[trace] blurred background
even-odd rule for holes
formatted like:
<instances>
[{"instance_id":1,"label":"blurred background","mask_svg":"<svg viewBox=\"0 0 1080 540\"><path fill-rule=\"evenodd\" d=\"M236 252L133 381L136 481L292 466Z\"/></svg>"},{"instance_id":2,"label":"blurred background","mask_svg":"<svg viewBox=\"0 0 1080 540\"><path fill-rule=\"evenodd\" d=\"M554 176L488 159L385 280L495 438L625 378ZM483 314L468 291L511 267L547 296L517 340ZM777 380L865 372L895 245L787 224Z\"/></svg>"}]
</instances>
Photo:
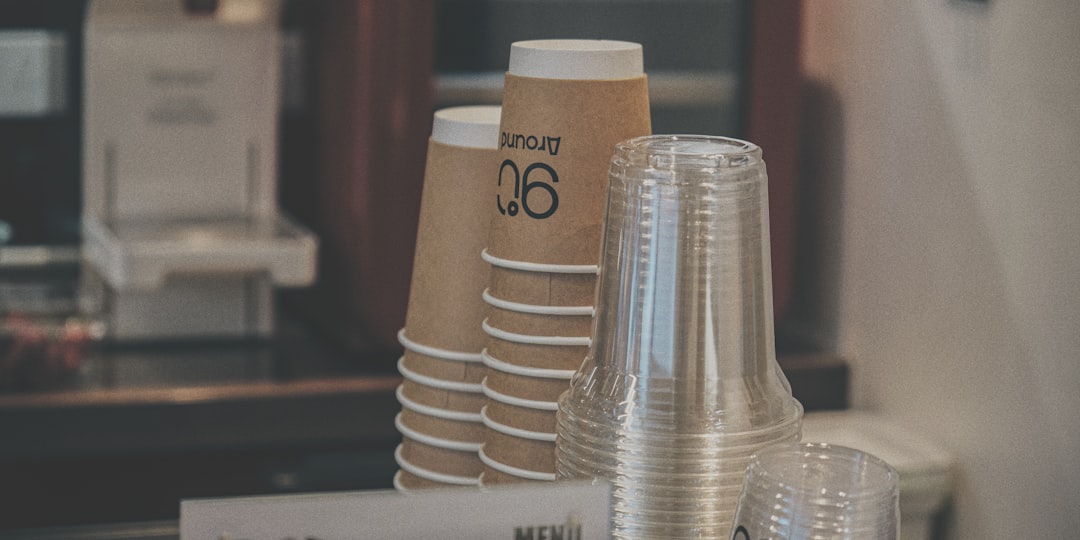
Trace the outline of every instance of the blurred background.
<instances>
[{"instance_id":1,"label":"blurred background","mask_svg":"<svg viewBox=\"0 0 1080 540\"><path fill-rule=\"evenodd\" d=\"M161 1L0 0L0 479L0 536L60 530L56 537L174 534L180 498L389 488L394 470L397 331L404 323L426 143L435 108L499 101L511 41L541 38L617 38L643 43L655 132L730 135L760 144L769 169L774 294L780 362L807 410L862 409L881 414L939 443L957 459L951 503L934 528L939 538L1071 537L1080 525L1080 430L1072 415L1080 409L1080 211L1080 5L1067 0L921 0L900 4L732 0L482 0ZM182 159L193 137L171 140L171 152L145 166L168 162L173 179L220 162L236 167L241 205L177 218L177 193L128 216L122 207L144 183L124 184L126 148L152 138L114 125L125 109L101 96L146 92L136 67L166 53L137 41L165 37L240 67L223 77L266 91L220 114L233 127L206 140L245 141L235 153ZM188 266L158 266L154 246L183 254ZM226 18L260 22L263 33L239 33ZM213 265L189 265L208 244ZM155 278L141 284L119 259Z\"/></svg>"}]
</instances>

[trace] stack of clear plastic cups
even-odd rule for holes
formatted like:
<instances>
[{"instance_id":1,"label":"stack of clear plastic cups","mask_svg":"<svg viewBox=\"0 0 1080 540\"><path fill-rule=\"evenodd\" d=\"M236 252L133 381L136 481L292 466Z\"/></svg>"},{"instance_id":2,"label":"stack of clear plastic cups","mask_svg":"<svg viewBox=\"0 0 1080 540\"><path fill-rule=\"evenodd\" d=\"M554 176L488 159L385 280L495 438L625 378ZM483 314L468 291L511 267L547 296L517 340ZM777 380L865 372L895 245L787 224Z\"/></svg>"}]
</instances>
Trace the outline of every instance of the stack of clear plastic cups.
<instances>
[{"instance_id":1,"label":"stack of clear plastic cups","mask_svg":"<svg viewBox=\"0 0 1080 540\"><path fill-rule=\"evenodd\" d=\"M478 455L486 432L480 412L485 402L481 384L486 372L481 355L487 337L479 327L487 309L480 296L488 282L488 265L478 256L487 239L489 223L481 209L488 207L485 174L496 162L500 108L496 106L450 107L435 112L431 139L428 148L413 273L406 322L398 337L405 351L397 366L404 379L396 394L403 408L394 422L403 439L394 456L400 468L395 477L395 488L403 490L451 486L478 486L483 465Z\"/></svg>"},{"instance_id":2,"label":"stack of clear plastic cups","mask_svg":"<svg viewBox=\"0 0 1080 540\"><path fill-rule=\"evenodd\" d=\"M853 448L818 443L775 446L765 449L753 457L747 470L730 539L735 540L784 540L794 538L813 540L895 540L899 537L900 521L898 475L895 469L877 457Z\"/></svg>"},{"instance_id":3,"label":"stack of clear plastic cups","mask_svg":"<svg viewBox=\"0 0 1080 540\"><path fill-rule=\"evenodd\" d=\"M556 471L560 479L599 479L612 484L612 530L615 538L725 537L730 529L747 464L754 453L771 444L796 442L800 439L802 411L775 359L770 276L767 180L760 148L748 142L718 137L659 135L631 139L618 145L612 159L591 350L560 399L557 418Z\"/></svg>"}]
</instances>

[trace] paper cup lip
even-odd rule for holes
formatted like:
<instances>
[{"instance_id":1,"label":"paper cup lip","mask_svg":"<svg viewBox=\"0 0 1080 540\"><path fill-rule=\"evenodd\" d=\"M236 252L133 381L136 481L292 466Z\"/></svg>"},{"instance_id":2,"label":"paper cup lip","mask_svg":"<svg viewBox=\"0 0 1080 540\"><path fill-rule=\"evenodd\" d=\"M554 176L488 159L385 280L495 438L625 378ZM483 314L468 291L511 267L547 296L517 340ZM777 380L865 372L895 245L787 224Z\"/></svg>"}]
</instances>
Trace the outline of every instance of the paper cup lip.
<instances>
[{"instance_id":1,"label":"paper cup lip","mask_svg":"<svg viewBox=\"0 0 1080 540\"><path fill-rule=\"evenodd\" d=\"M501 393L488 386L483 383L484 391L484 395L490 400L505 404L529 409L549 412L558 410L558 402L552 402L520 398ZM483 407L481 410L481 422L483 417Z\"/></svg>"},{"instance_id":2,"label":"paper cup lip","mask_svg":"<svg viewBox=\"0 0 1080 540\"><path fill-rule=\"evenodd\" d=\"M568 370L544 368L538 368L527 366L522 366L510 363L492 356L484 349L482 353L485 366L500 372L522 376L548 379L569 380L572 378L576 370Z\"/></svg>"},{"instance_id":3,"label":"paper cup lip","mask_svg":"<svg viewBox=\"0 0 1080 540\"><path fill-rule=\"evenodd\" d=\"M539 432L527 430L506 425L489 418L486 413L487 406L485 405L481 410L484 425L488 428L500 433L507 435L525 439L547 442L554 442L556 439L556 433Z\"/></svg>"},{"instance_id":4,"label":"paper cup lip","mask_svg":"<svg viewBox=\"0 0 1080 540\"><path fill-rule=\"evenodd\" d=\"M399 330L397 335L399 343L405 348L417 353L440 359L467 362L481 362L481 357L479 353L457 351L453 351L430 346L419 343L408 338L405 333L405 327Z\"/></svg>"},{"instance_id":5,"label":"paper cup lip","mask_svg":"<svg viewBox=\"0 0 1080 540\"><path fill-rule=\"evenodd\" d=\"M555 273L588 274L599 274L599 265L579 265L559 264L539 263L506 259L493 255L486 248L481 251L481 258L485 261L495 266L508 269L532 272Z\"/></svg>"},{"instance_id":6,"label":"paper cup lip","mask_svg":"<svg viewBox=\"0 0 1080 540\"><path fill-rule=\"evenodd\" d=\"M398 359L397 367L399 372L405 378L426 386L442 390L446 390L470 393L479 393L481 390L479 383L471 383L460 381L449 381L432 377L418 373L407 368L404 364L404 356Z\"/></svg>"},{"instance_id":7,"label":"paper cup lip","mask_svg":"<svg viewBox=\"0 0 1080 540\"><path fill-rule=\"evenodd\" d=\"M470 477L447 474L429 470L411 463L402 456L402 445L398 445L395 449L394 454L395 460L402 470L419 477L431 481L457 485L468 486L479 485L479 477Z\"/></svg>"},{"instance_id":8,"label":"paper cup lip","mask_svg":"<svg viewBox=\"0 0 1080 540\"><path fill-rule=\"evenodd\" d=\"M545 39L537 40L519 41L511 44L508 72L515 75L538 78L573 80L598 80L629 79L644 75L642 44L624 41L585 39Z\"/></svg>"},{"instance_id":9,"label":"paper cup lip","mask_svg":"<svg viewBox=\"0 0 1080 540\"><path fill-rule=\"evenodd\" d=\"M405 486L402 482L401 478L402 470L398 470L395 474L393 478L393 486L396 491L404 493L406 492L410 492L411 490Z\"/></svg>"},{"instance_id":10,"label":"paper cup lip","mask_svg":"<svg viewBox=\"0 0 1080 540\"><path fill-rule=\"evenodd\" d=\"M445 439L420 432L404 424L401 418L401 412L395 416L394 422L395 426L402 435L412 440L435 447L444 449L470 452L474 452L478 451L482 443Z\"/></svg>"},{"instance_id":11,"label":"paper cup lip","mask_svg":"<svg viewBox=\"0 0 1080 540\"><path fill-rule=\"evenodd\" d=\"M395 395L398 401L402 406L416 412L443 419L448 420L471 422L482 422L481 414L440 408L415 402L406 396L401 386L396 389Z\"/></svg>"},{"instance_id":12,"label":"paper cup lip","mask_svg":"<svg viewBox=\"0 0 1080 540\"><path fill-rule=\"evenodd\" d=\"M473 106L450 107L438 110L434 114L431 139L439 143L470 148L497 149L501 114L501 106L493 105L477 105Z\"/></svg>"},{"instance_id":13,"label":"paper cup lip","mask_svg":"<svg viewBox=\"0 0 1080 540\"><path fill-rule=\"evenodd\" d=\"M486 455L482 447L479 452L479 456L482 462L489 467L505 474L517 477L531 480L550 481L555 481L555 473L550 473L526 470L499 462Z\"/></svg>"},{"instance_id":14,"label":"paper cup lip","mask_svg":"<svg viewBox=\"0 0 1080 540\"><path fill-rule=\"evenodd\" d=\"M587 346L591 344L591 338L582 336L539 336L515 333L496 328L491 326L486 318L482 323L482 328L489 336L516 343L539 345L568 346Z\"/></svg>"},{"instance_id":15,"label":"paper cup lip","mask_svg":"<svg viewBox=\"0 0 1080 540\"><path fill-rule=\"evenodd\" d=\"M554 306L527 304L501 299L494 296L490 293L490 289L485 289L482 293L482 297L485 302L492 306L509 311L539 315L585 316L594 316L594 306Z\"/></svg>"}]
</instances>

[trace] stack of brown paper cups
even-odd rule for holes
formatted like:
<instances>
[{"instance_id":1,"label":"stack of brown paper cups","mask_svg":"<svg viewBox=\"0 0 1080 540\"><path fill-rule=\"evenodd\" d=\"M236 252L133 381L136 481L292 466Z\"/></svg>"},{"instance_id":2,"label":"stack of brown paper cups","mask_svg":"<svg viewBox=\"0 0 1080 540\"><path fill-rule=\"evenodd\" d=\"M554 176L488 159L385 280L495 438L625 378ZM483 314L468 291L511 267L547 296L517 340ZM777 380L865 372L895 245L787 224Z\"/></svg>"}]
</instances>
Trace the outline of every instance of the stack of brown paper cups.
<instances>
[{"instance_id":1,"label":"stack of brown paper cups","mask_svg":"<svg viewBox=\"0 0 1080 540\"><path fill-rule=\"evenodd\" d=\"M569 380L586 356L590 339L608 167L615 143L651 132L646 78L643 71L641 46L633 43L591 40L542 40L512 44L499 131L497 192L489 239L481 257L491 265L488 286L482 295L489 308L481 326L488 337L482 359L487 371L482 387L487 403L481 414L486 431L480 457L484 464L481 484L554 480L555 411L558 397L569 387Z\"/></svg>"},{"instance_id":2,"label":"stack of brown paper cups","mask_svg":"<svg viewBox=\"0 0 1080 540\"><path fill-rule=\"evenodd\" d=\"M481 352L487 339L480 326L486 310L481 294L488 283L489 265L478 256L486 241L490 224L486 210L491 194L489 175L495 164L500 107L451 107L435 112L431 138L429 142L415 258L406 323L398 336L405 351L397 366L404 379L396 394L403 408L394 423L404 439L394 454L400 469L394 479L395 487L403 491L435 487L478 485L483 466L478 454L487 431L480 413L485 402L481 383L485 375Z\"/></svg>"}]
</instances>

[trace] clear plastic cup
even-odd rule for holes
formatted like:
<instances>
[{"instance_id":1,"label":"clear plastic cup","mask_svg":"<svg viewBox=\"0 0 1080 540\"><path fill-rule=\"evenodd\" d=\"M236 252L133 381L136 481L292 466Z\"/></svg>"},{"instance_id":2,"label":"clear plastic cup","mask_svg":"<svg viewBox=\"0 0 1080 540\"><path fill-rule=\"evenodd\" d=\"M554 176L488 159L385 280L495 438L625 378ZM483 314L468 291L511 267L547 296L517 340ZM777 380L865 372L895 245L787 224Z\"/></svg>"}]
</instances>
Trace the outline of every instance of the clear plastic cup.
<instances>
[{"instance_id":1,"label":"clear plastic cup","mask_svg":"<svg viewBox=\"0 0 1080 540\"><path fill-rule=\"evenodd\" d=\"M800 440L802 409L774 358L767 181L760 148L750 143L722 137L661 135L633 138L618 145L611 162L592 339L588 355L558 403L556 472L560 478L600 478L613 484L613 536L618 537L724 537L729 530L745 468L753 454L767 445Z\"/></svg>"},{"instance_id":2,"label":"clear plastic cup","mask_svg":"<svg viewBox=\"0 0 1080 540\"><path fill-rule=\"evenodd\" d=\"M730 538L734 540L775 540L795 538L813 540L894 540L899 537L899 498L898 475L893 467L871 454L847 447L817 443L778 445L765 449L753 457L747 470Z\"/></svg>"}]
</instances>

